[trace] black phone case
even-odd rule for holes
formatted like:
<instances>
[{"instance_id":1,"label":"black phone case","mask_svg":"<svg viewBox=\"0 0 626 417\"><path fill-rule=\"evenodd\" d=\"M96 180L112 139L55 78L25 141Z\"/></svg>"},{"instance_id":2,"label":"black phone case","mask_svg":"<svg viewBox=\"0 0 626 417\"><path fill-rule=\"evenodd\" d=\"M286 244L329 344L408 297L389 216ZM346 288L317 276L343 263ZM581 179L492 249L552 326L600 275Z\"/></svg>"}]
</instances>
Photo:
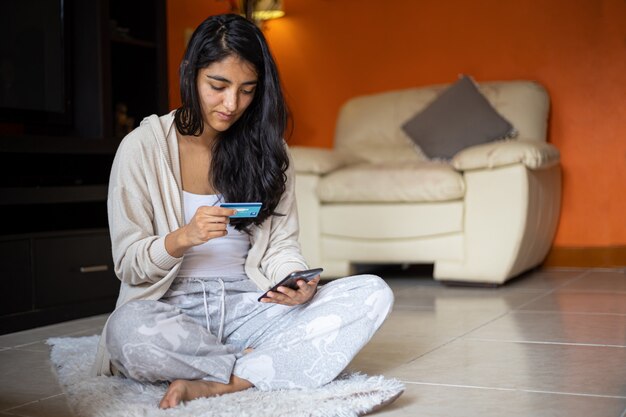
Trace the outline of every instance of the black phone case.
<instances>
[{"instance_id":1,"label":"black phone case","mask_svg":"<svg viewBox=\"0 0 626 417\"><path fill-rule=\"evenodd\" d=\"M312 269L303 271L297 271L292 273L283 279L263 294L258 300L259 302L262 298L266 298L267 293L271 291L275 291L279 286L283 286L298 290L297 281L301 279L305 280L307 282L323 272L323 268L316 268Z\"/></svg>"}]
</instances>

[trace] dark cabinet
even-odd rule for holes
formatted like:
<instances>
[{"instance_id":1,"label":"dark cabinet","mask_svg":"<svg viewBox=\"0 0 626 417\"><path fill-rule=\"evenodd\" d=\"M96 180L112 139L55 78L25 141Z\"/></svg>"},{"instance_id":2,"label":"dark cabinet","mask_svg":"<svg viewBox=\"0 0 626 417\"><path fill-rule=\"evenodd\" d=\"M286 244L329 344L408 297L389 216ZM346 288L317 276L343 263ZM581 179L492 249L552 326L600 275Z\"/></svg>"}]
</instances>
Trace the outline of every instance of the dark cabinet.
<instances>
[{"instance_id":1,"label":"dark cabinet","mask_svg":"<svg viewBox=\"0 0 626 417\"><path fill-rule=\"evenodd\" d=\"M167 55L166 34L166 9L165 0L92 0L74 2L74 32L80 35L75 37L73 47L75 82L78 87L75 91L76 132L81 136L112 138L117 142L130 129L137 126L143 118L151 114L162 114L168 111Z\"/></svg>"},{"instance_id":2,"label":"dark cabinet","mask_svg":"<svg viewBox=\"0 0 626 417\"><path fill-rule=\"evenodd\" d=\"M87 316L110 312L114 307L120 284L113 271L109 236L106 229L73 230L27 234L16 236L0 236L0 261L4 267L0 279L6 295L4 302L0 306L0 334L12 332Z\"/></svg>"},{"instance_id":3,"label":"dark cabinet","mask_svg":"<svg viewBox=\"0 0 626 417\"><path fill-rule=\"evenodd\" d=\"M16 240L0 241L0 256L3 272L0 276L0 281L5 293L4 302L0 303L0 314L6 315L32 309L33 305L31 261L31 248L29 239L14 239Z\"/></svg>"},{"instance_id":4,"label":"dark cabinet","mask_svg":"<svg viewBox=\"0 0 626 417\"><path fill-rule=\"evenodd\" d=\"M92 232L84 235L58 236L34 239L33 244L35 295L34 293L35 307L42 308L60 306L73 303L78 303L85 300L110 299L116 296L119 289L119 285L113 273L110 239L107 232Z\"/></svg>"},{"instance_id":5,"label":"dark cabinet","mask_svg":"<svg viewBox=\"0 0 626 417\"><path fill-rule=\"evenodd\" d=\"M51 148L32 146L29 140L24 138L18 145L0 147L0 210L2 214L0 225L0 263L3 267L0 280L7 296L0 306L0 334L112 311L114 307L120 284L114 273L106 210L107 182L114 154L110 147L76 140L61 142L68 147ZM16 169L16 162L28 169Z\"/></svg>"},{"instance_id":6,"label":"dark cabinet","mask_svg":"<svg viewBox=\"0 0 626 417\"><path fill-rule=\"evenodd\" d=\"M162 114L167 111L168 103L166 40L165 2L161 0L139 0L131 2L123 0L109 0L109 30L107 34L108 58L108 68L110 72L110 87L109 108L112 113L112 135L118 138L123 136L128 126L125 122L136 127L143 117L153 114Z\"/></svg>"},{"instance_id":7,"label":"dark cabinet","mask_svg":"<svg viewBox=\"0 0 626 417\"><path fill-rule=\"evenodd\" d=\"M61 124L43 119L13 118L12 113L0 113L0 242L1 283L6 295L0 306L0 334L112 311L119 291L119 281L114 274L107 220L106 203L109 173L115 152L121 138L150 114L165 114L168 110L166 39L166 0L95 0L59 1L68 19L63 19L63 68L66 75L69 117L64 117Z\"/></svg>"}]
</instances>

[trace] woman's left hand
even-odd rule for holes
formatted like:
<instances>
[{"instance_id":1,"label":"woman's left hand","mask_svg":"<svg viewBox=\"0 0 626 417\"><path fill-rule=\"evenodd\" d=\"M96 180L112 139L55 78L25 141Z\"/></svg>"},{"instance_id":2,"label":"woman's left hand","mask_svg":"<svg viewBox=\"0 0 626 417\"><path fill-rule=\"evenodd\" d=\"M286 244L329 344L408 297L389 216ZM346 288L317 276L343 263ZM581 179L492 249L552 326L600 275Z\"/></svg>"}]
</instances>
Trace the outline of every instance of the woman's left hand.
<instances>
[{"instance_id":1,"label":"woman's left hand","mask_svg":"<svg viewBox=\"0 0 626 417\"><path fill-rule=\"evenodd\" d=\"M266 297L262 298L260 302L269 303L273 303L291 306L303 304L312 299L316 292L320 278L319 274L317 277L307 282L305 280L301 279L297 281L298 291L284 286L279 286L276 291L272 291L268 292Z\"/></svg>"}]
</instances>

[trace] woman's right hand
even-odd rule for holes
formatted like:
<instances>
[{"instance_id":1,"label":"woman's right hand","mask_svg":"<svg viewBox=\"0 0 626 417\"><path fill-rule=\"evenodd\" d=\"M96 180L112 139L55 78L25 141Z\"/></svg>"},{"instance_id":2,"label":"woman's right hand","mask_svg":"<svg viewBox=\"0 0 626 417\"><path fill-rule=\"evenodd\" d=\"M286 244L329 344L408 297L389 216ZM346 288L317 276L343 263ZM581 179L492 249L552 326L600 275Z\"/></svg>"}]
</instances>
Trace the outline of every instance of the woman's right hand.
<instances>
[{"instance_id":1,"label":"woman's right hand","mask_svg":"<svg viewBox=\"0 0 626 417\"><path fill-rule=\"evenodd\" d=\"M190 222L182 228L189 246L189 247L202 244L212 239L225 236L227 233L227 226L229 223L229 216L235 214L237 210L224 208L216 206L200 206L197 210Z\"/></svg>"},{"instance_id":2,"label":"woman's right hand","mask_svg":"<svg viewBox=\"0 0 626 417\"><path fill-rule=\"evenodd\" d=\"M229 216L234 215L237 210L213 206L201 206L197 210L193 217L188 224L167 235L165 241L165 247L169 254L175 257L181 257L187 249L205 243L209 240L227 235L227 227L229 223Z\"/></svg>"}]
</instances>

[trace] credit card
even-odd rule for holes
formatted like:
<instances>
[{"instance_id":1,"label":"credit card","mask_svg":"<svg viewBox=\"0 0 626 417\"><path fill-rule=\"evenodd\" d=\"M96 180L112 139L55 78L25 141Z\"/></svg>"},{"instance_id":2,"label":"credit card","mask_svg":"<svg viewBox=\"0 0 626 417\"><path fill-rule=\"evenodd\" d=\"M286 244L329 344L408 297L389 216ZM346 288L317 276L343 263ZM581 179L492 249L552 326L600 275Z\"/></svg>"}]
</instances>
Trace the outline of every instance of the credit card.
<instances>
[{"instance_id":1,"label":"credit card","mask_svg":"<svg viewBox=\"0 0 626 417\"><path fill-rule=\"evenodd\" d=\"M220 207L228 208L237 210L237 214L228 217L232 218L249 218L256 217L259 213L262 206L262 202L252 202L248 203L221 203Z\"/></svg>"}]
</instances>

